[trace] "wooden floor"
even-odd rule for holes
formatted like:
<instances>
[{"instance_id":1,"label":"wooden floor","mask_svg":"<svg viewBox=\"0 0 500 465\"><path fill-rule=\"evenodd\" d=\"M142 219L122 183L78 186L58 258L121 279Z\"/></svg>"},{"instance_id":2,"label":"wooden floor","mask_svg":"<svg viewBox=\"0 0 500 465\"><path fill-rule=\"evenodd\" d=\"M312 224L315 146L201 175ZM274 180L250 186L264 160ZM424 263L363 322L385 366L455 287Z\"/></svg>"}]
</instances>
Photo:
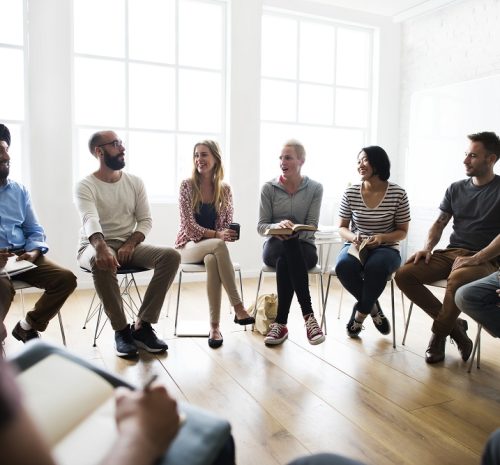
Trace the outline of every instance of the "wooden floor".
<instances>
[{"instance_id":1,"label":"wooden floor","mask_svg":"<svg viewBox=\"0 0 500 465\"><path fill-rule=\"evenodd\" d=\"M297 303L293 304L289 325L289 338L283 345L272 348L265 347L262 336L234 324L225 300L222 313L223 348L217 350L209 349L206 338L177 338L173 336L176 285L167 298L157 330L169 342L168 354L157 356L141 353L140 361L126 361L114 356L113 335L108 323L95 349L92 344L94 319L84 331L82 324L93 293L87 290L74 292L62 311L69 349L138 385L151 373L156 373L174 396L210 410L230 421L237 446L237 462L241 465L267 465L284 464L300 455L323 451L342 453L370 464L461 465L478 464L486 437L500 424L500 365L498 355L499 343L483 332L481 369L468 374L455 346L448 343L446 361L436 366L426 365L423 356L430 334L430 320L419 308L414 311L406 346L402 346L403 320L401 300L398 291L396 332L398 345L394 351L391 336L381 336L369 321L358 340L348 338L344 330L354 300L345 292L341 320L336 320L340 290L336 281L328 303L328 334L325 342L317 346L309 346ZM188 326L195 320L201 321L202 333L208 333L208 312L204 285L199 283L183 284L180 320ZM23 313L17 296L6 322L10 330ZM42 337L58 343L61 339L56 318ZM245 280L244 285L246 302L250 304L255 292L256 280ZM20 349L20 344L9 336L5 344L8 356ZM389 286L380 300L385 311L390 316ZM273 278L266 278L263 292L273 291ZM30 308L37 294L25 294L26 307ZM476 324L470 321L470 337L475 338ZM316 297L316 288L311 285L312 295Z\"/></svg>"}]
</instances>

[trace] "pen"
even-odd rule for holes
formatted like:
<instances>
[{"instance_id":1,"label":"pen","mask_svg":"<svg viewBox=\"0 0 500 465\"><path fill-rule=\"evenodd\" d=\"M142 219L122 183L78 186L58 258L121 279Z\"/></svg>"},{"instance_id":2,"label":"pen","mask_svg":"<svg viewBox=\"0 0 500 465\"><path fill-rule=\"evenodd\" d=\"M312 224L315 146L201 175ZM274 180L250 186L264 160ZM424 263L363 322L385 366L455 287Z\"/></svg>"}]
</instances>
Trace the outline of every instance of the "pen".
<instances>
[{"instance_id":1,"label":"pen","mask_svg":"<svg viewBox=\"0 0 500 465\"><path fill-rule=\"evenodd\" d=\"M158 376L157 374L153 374L143 386L143 391L148 391L152 384L157 378Z\"/></svg>"}]
</instances>

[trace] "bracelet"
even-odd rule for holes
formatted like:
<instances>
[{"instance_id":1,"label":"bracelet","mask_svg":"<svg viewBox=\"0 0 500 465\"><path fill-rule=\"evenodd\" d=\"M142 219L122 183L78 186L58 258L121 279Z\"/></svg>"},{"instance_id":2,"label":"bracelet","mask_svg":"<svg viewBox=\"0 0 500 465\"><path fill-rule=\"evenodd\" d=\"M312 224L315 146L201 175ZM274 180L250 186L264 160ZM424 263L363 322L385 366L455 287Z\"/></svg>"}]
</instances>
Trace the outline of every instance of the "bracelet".
<instances>
[{"instance_id":1,"label":"bracelet","mask_svg":"<svg viewBox=\"0 0 500 465\"><path fill-rule=\"evenodd\" d=\"M214 234L213 238L216 238L217 236L217 230L214 230Z\"/></svg>"}]
</instances>

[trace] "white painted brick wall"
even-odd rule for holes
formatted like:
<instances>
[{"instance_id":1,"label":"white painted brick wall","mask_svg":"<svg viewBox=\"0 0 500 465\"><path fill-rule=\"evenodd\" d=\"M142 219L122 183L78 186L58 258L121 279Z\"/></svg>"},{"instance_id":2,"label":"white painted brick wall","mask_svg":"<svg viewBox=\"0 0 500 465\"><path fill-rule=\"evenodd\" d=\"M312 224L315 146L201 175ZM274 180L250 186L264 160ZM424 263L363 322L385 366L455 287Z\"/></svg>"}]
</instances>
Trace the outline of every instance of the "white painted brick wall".
<instances>
[{"instance_id":1,"label":"white painted brick wall","mask_svg":"<svg viewBox=\"0 0 500 465\"><path fill-rule=\"evenodd\" d=\"M400 131L399 152L403 157L398 165L402 171L405 165L404 155L407 151L409 136L410 104L412 94L417 91L492 75L500 74L500 0L463 0L452 5L405 22L402 26L401 69L401 84ZM438 206L441 200L437 198L435 210L412 212L413 219L408 240L408 252L420 248L432 221L437 217ZM398 178L405 186L405 172L398 172ZM442 237L447 239L449 234L445 231ZM497 128L500 133L500 120Z\"/></svg>"}]
</instances>

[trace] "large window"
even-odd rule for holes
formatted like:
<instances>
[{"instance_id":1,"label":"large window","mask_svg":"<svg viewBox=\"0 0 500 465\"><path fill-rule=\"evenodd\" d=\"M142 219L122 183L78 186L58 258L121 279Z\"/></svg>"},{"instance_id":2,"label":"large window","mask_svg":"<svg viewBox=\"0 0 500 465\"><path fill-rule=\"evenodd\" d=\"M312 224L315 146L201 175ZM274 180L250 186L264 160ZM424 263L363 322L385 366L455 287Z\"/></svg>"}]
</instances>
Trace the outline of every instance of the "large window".
<instances>
[{"instance_id":1,"label":"large window","mask_svg":"<svg viewBox=\"0 0 500 465\"><path fill-rule=\"evenodd\" d=\"M90 134L97 130L108 128L115 130L126 144L127 169L144 178L150 199L158 201L176 200L181 179L190 175L192 163L192 148L195 142L208 138L218 140L224 147L226 131L226 2L217 0L74 0L74 108L76 152L78 157L76 177L80 178L95 170L96 163L85 146Z\"/></svg>"},{"instance_id":2,"label":"large window","mask_svg":"<svg viewBox=\"0 0 500 465\"><path fill-rule=\"evenodd\" d=\"M25 91L24 40L24 15L23 11L24 5L23 0L0 0L0 10L2 19L0 29L0 61L2 68L0 75L0 86L2 98L0 106L0 122L8 126L11 133L11 146L9 151L11 158L10 177L15 180L27 182L27 176L22 177L23 143L22 135L25 117Z\"/></svg>"},{"instance_id":3,"label":"large window","mask_svg":"<svg viewBox=\"0 0 500 465\"><path fill-rule=\"evenodd\" d=\"M374 33L373 29L334 23L329 20L298 16L270 10L264 12L262 20L261 111L261 182L269 179L279 173L279 153L284 142L291 138L299 139L306 147L307 159L302 172L323 183L325 197L339 197L348 183L356 180L355 163L357 152L370 140L373 100L373 63Z\"/></svg>"}]
</instances>

